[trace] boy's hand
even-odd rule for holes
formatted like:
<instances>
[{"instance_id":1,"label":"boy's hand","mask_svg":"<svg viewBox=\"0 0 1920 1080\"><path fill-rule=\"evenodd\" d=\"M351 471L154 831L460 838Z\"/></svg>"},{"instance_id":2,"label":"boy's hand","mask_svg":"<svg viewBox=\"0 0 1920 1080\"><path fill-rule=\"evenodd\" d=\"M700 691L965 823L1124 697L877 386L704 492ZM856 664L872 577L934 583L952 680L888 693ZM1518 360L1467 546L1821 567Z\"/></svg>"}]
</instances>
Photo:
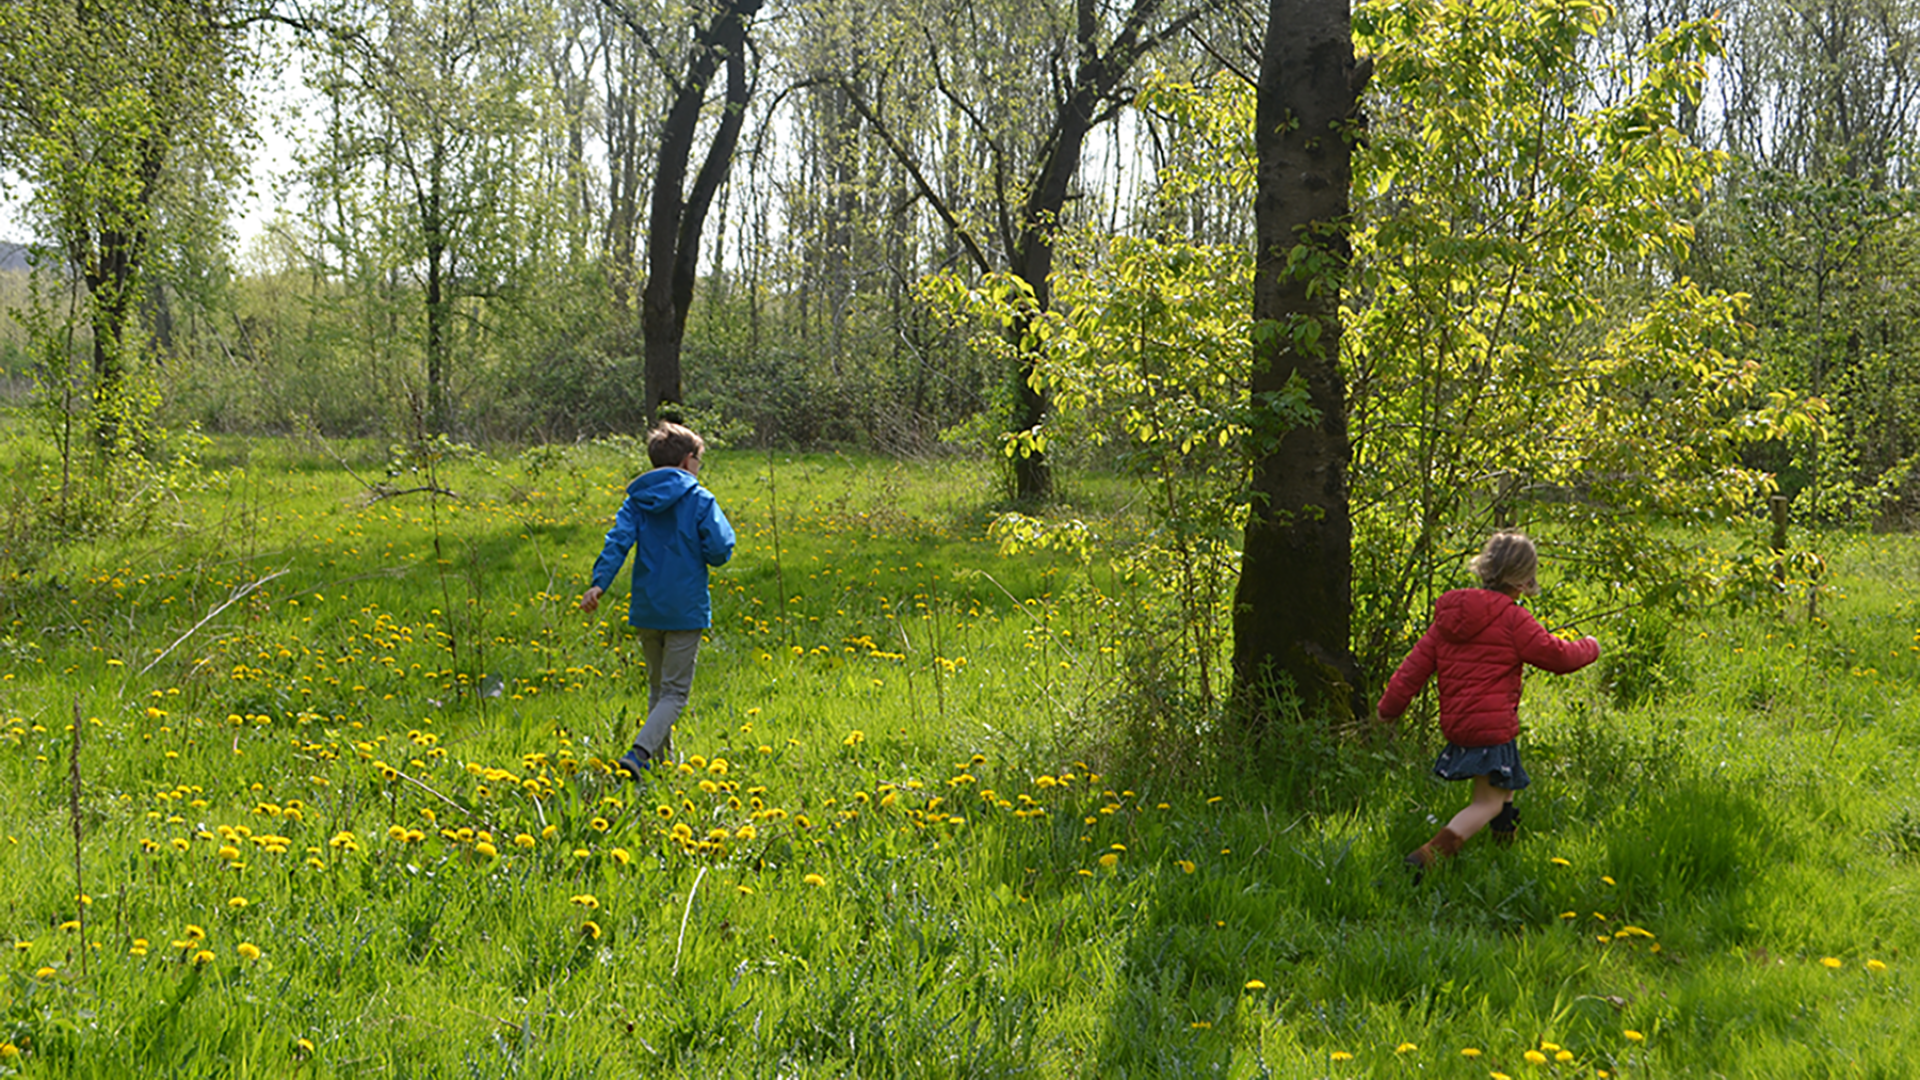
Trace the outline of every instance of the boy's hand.
<instances>
[{"instance_id":1,"label":"boy's hand","mask_svg":"<svg viewBox=\"0 0 1920 1080\"><path fill-rule=\"evenodd\" d=\"M583 595L579 603L579 608L582 612L589 613L596 611L603 590L596 586L591 586Z\"/></svg>"}]
</instances>

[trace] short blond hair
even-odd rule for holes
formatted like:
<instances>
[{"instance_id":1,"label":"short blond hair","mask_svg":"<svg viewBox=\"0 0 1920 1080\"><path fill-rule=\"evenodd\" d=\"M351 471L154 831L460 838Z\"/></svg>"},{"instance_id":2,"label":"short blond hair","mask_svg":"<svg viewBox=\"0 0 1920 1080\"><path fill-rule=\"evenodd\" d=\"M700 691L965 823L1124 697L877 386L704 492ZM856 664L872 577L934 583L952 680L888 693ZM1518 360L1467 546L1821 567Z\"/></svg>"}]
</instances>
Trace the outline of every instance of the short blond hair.
<instances>
[{"instance_id":1,"label":"short blond hair","mask_svg":"<svg viewBox=\"0 0 1920 1080\"><path fill-rule=\"evenodd\" d=\"M1530 595L1538 595L1537 573L1538 557L1533 541L1520 532L1502 531L1489 537L1480 553L1469 564L1485 588L1503 590L1511 589Z\"/></svg>"}]
</instances>

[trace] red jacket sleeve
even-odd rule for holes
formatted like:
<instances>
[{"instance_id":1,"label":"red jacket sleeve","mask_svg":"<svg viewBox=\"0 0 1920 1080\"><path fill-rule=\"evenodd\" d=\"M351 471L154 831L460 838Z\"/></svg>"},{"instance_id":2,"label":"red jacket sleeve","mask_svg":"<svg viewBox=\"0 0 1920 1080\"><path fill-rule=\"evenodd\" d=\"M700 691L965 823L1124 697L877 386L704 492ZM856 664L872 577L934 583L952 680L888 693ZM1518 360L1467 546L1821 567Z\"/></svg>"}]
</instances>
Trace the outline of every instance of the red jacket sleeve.
<instances>
[{"instance_id":1,"label":"red jacket sleeve","mask_svg":"<svg viewBox=\"0 0 1920 1080\"><path fill-rule=\"evenodd\" d=\"M1391 678L1377 706L1378 715L1387 719L1396 719L1405 711L1413 697L1420 692L1434 672L1437 664L1436 631L1431 626L1422 636Z\"/></svg>"},{"instance_id":2,"label":"red jacket sleeve","mask_svg":"<svg viewBox=\"0 0 1920 1080\"><path fill-rule=\"evenodd\" d=\"M1520 659L1532 666L1556 674L1567 674L1580 669L1597 660L1600 650L1597 641L1588 638L1577 641L1569 641L1550 634L1531 613L1515 604L1516 616L1511 616L1515 647Z\"/></svg>"}]
</instances>

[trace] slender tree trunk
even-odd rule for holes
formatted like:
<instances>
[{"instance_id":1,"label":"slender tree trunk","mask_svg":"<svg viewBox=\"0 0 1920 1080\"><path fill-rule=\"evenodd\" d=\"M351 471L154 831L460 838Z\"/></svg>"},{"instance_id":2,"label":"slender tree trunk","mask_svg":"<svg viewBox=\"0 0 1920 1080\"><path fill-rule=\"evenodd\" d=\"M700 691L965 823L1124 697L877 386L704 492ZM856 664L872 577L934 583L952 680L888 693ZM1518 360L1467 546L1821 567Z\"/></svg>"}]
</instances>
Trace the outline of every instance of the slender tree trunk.
<instances>
[{"instance_id":1,"label":"slender tree trunk","mask_svg":"<svg viewBox=\"0 0 1920 1080\"><path fill-rule=\"evenodd\" d=\"M1296 376L1303 382L1318 420L1289 428L1277 416L1270 430L1254 432L1253 445L1269 445L1253 462L1254 509L1248 521L1236 606L1234 663L1244 718L1256 732L1269 721L1269 679L1284 674L1307 706L1339 721L1361 709L1357 669L1351 654L1351 540L1346 471L1350 459L1336 306L1347 254L1351 146L1347 130L1356 111L1348 0L1271 0L1258 91L1256 143L1257 157L1254 398L1285 393Z\"/></svg>"},{"instance_id":2,"label":"slender tree trunk","mask_svg":"<svg viewBox=\"0 0 1920 1080\"><path fill-rule=\"evenodd\" d=\"M166 160L165 140L152 138L141 145L137 210L131 227L102 227L90 238L83 227L70 239L70 257L86 283L93 308L94 437L98 446L109 450L119 443L126 423L124 385L131 345L127 335L143 286L144 264L150 237L149 211Z\"/></svg>"},{"instance_id":3,"label":"slender tree trunk","mask_svg":"<svg viewBox=\"0 0 1920 1080\"><path fill-rule=\"evenodd\" d=\"M451 421L449 396L447 390L451 304L448 298L446 230L444 226L441 183L442 167L440 148L435 146L435 155L429 163L429 186L425 196L421 225L426 242L426 352L427 434L440 434L449 431Z\"/></svg>"},{"instance_id":4,"label":"slender tree trunk","mask_svg":"<svg viewBox=\"0 0 1920 1080\"><path fill-rule=\"evenodd\" d=\"M1114 49L1117 60L1090 54L1079 66L1072 91L1059 107L1048 144L1020 218L1020 232L1012 248L1011 270L1031 286L1037 306L1043 311L1050 308L1055 229L1070 196L1070 186L1079 169L1084 143L1096 120L1095 113L1107 99L1132 61L1130 41ZM1014 431L1030 430L1043 424L1051 403L1044 389L1034 385L1038 358L1022 345L1017 372L1018 407L1013 420ZM1053 496L1052 466L1043 450L1015 458L1015 497L1022 502L1044 502ZM1023 319L1009 329L1019 346L1029 329ZM1135 10L1148 12L1158 7L1158 0L1147 0Z\"/></svg>"}]
</instances>

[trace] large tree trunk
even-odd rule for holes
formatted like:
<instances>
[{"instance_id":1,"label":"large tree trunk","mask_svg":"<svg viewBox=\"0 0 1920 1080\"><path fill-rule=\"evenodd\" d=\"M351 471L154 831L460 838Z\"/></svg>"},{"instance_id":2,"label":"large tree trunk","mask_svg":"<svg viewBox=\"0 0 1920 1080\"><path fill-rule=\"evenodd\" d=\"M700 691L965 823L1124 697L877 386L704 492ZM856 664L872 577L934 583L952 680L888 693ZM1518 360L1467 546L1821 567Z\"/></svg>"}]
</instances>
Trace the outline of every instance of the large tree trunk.
<instances>
[{"instance_id":1,"label":"large tree trunk","mask_svg":"<svg viewBox=\"0 0 1920 1080\"><path fill-rule=\"evenodd\" d=\"M1285 675L1307 706L1338 722L1360 709L1357 672L1350 650L1351 531L1345 473L1350 459L1336 306L1347 254L1351 143L1355 96L1348 0L1271 0L1261 64L1257 111L1258 189L1256 199L1257 252L1254 297L1256 355L1251 389L1255 397L1285 393L1296 374L1304 384L1317 419L1294 427L1276 414L1268 431L1255 430L1253 443L1269 445L1253 463L1254 504L1247 528L1235 618L1235 673L1247 723L1258 732L1269 718L1271 678Z\"/></svg>"},{"instance_id":2,"label":"large tree trunk","mask_svg":"<svg viewBox=\"0 0 1920 1080\"><path fill-rule=\"evenodd\" d=\"M650 419L657 418L662 403L682 401L680 354L687 317L697 277L700 239L713 197L727 176L742 125L750 90L746 72L746 23L761 7L761 0L726 0L696 41L685 75L675 90L661 134L648 229L648 276L641 298L641 319L645 356L646 411ZM691 191L684 190L686 176L707 90L722 60L727 66L727 93L720 121Z\"/></svg>"}]
</instances>

